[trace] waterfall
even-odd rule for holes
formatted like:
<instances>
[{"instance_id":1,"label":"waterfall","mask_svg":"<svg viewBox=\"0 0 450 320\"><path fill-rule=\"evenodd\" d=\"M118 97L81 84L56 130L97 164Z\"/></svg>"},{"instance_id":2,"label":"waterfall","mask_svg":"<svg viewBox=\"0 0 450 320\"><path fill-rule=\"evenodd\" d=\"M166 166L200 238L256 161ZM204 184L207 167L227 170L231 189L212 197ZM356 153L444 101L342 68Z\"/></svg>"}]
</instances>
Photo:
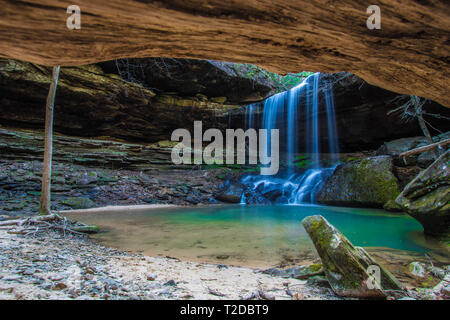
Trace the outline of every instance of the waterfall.
<instances>
[{"instance_id":1,"label":"waterfall","mask_svg":"<svg viewBox=\"0 0 450 320\"><path fill-rule=\"evenodd\" d=\"M265 100L263 106L261 123L260 127L266 129L280 129L280 160L284 161L286 169L277 175L272 177L253 175L246 176L241 181L249 190L258 194L272 202L289 204L314 203L317 190L325 178L332 172L339 161L339 151L332 83L328 80L321 80L321 73L315 73L307 78L300 84L288 91L277 94ZM245 111L245 128L256 128L255 117L256 104L250 104ZM326 166L321 164L321 153L329 152L330 156ZM323 138L328 138L328 149L324 148L321 142ZM252 196L245 194L241 203L252 200ZM304 138L299 136L299 129L304 129ZM319 123L320 118L326 115L326 122ZM324 131L322 126L328 130L326 137L322 136ZM270 150L270 139L268 139L268 150ZM306 152L301 155L300 151ZM303 142L303 147L299 149Z\"/></svg>"}]
</instances>

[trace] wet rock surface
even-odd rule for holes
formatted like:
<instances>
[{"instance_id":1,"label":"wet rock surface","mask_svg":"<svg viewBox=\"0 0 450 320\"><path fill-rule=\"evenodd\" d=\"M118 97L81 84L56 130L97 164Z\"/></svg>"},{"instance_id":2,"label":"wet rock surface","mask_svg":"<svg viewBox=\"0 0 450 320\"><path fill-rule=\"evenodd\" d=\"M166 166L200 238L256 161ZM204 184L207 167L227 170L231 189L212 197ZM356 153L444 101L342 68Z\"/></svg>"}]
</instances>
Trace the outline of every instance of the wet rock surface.
<instances>
[{"instance_id":1,"label":"wet rock surface","mask_svg":"<svg viewBox=\"0 0 450 320\"><path fill-rule=\"evenodd\" d=\"M84 139L55 135L54 140L54 158L52 174L52 210L59 210L89 208L110 205L161 204L195 205L216 202L212 196L224 182L225 177L231 173L229 169L205 166L173 168L170 158L170 146L163 142L150 145L129 144L105 140ZM11 131L0 128L0 147L3 157L0 161L0 215L37 215L41 186L43 147L43 134L30 131Z\"/></svg>"},{"instance_id":2,"label":"wet rock surface","mask_svg":"<svg viewBox=\"0 0 450 320\"><path fill-rule=\"evenodd\" d=\"M219 174L213 170L153 170L145 172L139 171L101 169L94 167L90 167L54 162L52 177L52 210L82 209L112 205L165 204L192 205L214 202L213 196L214 188L222 183L215 175ZM37 161L10 161L0 160L0 170L8 174L7 178L0 181L0 214L15 216L16 215L33 215L38 213L39 197L40 197L42 164ZM97 175L97 180L88 182L84 180L85 175Z\"/></svg>"},{"instance_id":3,"label":"wet rock surface","mask_svg":"<svg viewBox=\"0 0 450 320\"><path fill-rule=\"evenodd\" d=\"M371 85L355 75L347 72L328 74L320 72L320 80L332 82L336 125L340 152L360 152L380 148L380 155L388 154L380 146L386 143L389 152L395 147L408 148L406 142L410 141L411 146L419 145L423 141L419 136L423 134L416 119L405 122L401 112L393 112L408 98L387 90ZM428 100L423 106L424 118L433 128L441 130L447 128L450 117L450 109ZM231 109L230 114L232 128L247 128L245 123L247 108ZM325 124L318 127L320 138L320 150L328 150L329 145L328 128ZM319 123L327 123L326 103L324 99L318 98L318 113ZM255 124L261 123L263 107L261 103L254 106L252 117ZM298 139L298 152L309 152L304 139ZM298 113L300 119L307 119L311 117L306 108L299 108ZM297 127L299 138L308 136L307 125ZM281 126L285 125L281 116L277 118L277 125ZM319 87L319 94L326 87ZM280 150L283 150L283 142L280 142ZM394 139L402 139L398 141L390 142ZM433 134L440 132L433 130Z\"/></svg>"},{"instance_id":4,"label":"wet rock surface","mask_svg":"<svg viewBox=\"0 0 450 320\"><path fill-rule=\"evenodd\" d=\"M244 190L243 186L238 183L230 183L224 187L224 190L219 191L215 196L216 199L223 202L230 203L240 203L241 201Z\"/></svg>"},{"instance_id":5,"label":"wet rock surface","mask_svg":"<svg viewBox=\"0 0 450 320\"><path fill-rule=\"evenodd\" d=\"M448 240L450 233L450 172L449 168L450 160L450 150L442 155L431 165L410 182L396 199L396 203L401 206L403 210L416 219L423 225L425 233L434 236L442 237Z\"/></svg>"}]
</instances>

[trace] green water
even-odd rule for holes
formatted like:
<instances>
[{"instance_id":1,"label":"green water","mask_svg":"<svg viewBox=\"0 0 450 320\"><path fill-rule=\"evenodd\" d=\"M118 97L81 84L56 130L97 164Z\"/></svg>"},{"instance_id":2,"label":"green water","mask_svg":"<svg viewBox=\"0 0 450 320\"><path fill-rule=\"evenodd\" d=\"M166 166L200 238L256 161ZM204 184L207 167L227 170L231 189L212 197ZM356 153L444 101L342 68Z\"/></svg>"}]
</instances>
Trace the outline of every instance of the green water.
<instances>
[{"instance_id":1,"label":"green water","mask_svg":"<svg viewBox=\"0 0 450 320\"><path fill-rule=\"evenodd\" d=\"M422 227L417 221L406 215L391 214L382 210L377 210L307 205L303 206L237 206L223 206L153 209L144 212L126 213L109 213L82 215L70 215L69 217L91 224L99 225L105 232L94 237L102 243L125 250L141 251L152 256L169 256L196 261L256 266L271 266L283 263L295 263L314 260L317 256L312 243L301 224L302 219L306 216L320 214L347 236L354 245L365 247L381 247L418 252L427 252L436 245L428 242L422 236Z\"/></svg>"}]
</instances>

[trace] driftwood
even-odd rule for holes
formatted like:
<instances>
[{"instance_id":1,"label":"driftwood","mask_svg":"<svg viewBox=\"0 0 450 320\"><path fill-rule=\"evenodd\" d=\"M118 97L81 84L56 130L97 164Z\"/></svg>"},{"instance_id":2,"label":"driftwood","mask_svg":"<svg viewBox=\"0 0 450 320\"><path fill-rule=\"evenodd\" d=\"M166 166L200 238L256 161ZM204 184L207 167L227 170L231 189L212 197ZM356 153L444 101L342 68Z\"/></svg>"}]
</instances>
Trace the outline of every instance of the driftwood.
<instances>
[{"instance_id":1,"label":"driftwood","mask_svg":"<svg viewBox=\"0 0 450 320\"><path fill-rule=\"evenodd\" d=\"M400 158L404 158L415 154L419 154L429 150L434 149L439 147L443 147L442 148L449 144L450 144L450 139L447 139L442 141L424 146L417 148L404 152L399 155Z\"/></svg>"},{"instance_id":2,"label":"driftwood","mask_svg":"<svg viewBox=\"0 0 450 320\"><path fill-rule=\"evenodd\" d=\"M250 296L243 298L243 300L250 300L254 299L261 300L275 300L275 296L265 293L262 289L258 289L258 290L253 292Z\"/></svg>"},{"instance_id":3,"label":"driftwood","mask_svg":"<svg viewBox=\"0 0 450 320\"><path fill-rule=\"evenodd\" d=\"M209 287L207 288L209 293L212 295L214 295L220 297L225 297L226 295L214 289L212 289Z\"/></svg>"}]
</instances>

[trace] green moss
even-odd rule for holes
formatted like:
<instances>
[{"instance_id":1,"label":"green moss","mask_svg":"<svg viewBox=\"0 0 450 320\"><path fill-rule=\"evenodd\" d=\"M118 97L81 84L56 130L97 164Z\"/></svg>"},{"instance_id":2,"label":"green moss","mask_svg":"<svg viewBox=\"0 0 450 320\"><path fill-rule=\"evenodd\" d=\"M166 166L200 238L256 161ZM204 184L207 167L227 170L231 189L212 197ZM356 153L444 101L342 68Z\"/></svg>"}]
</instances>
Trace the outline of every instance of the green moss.
<instances>
[{"instance_id":1,"label":"green moss","mask_svg":"<svg viewBox=\"0 0 450 320\"><path fill-rule=\"evenodd\" d=\"M90 208L94 206L94 202L90 199L88 198L70 197L66 199L59 202L62 204L70 207L73 209L83 209Z\"/></svg>"}]
</instances>

